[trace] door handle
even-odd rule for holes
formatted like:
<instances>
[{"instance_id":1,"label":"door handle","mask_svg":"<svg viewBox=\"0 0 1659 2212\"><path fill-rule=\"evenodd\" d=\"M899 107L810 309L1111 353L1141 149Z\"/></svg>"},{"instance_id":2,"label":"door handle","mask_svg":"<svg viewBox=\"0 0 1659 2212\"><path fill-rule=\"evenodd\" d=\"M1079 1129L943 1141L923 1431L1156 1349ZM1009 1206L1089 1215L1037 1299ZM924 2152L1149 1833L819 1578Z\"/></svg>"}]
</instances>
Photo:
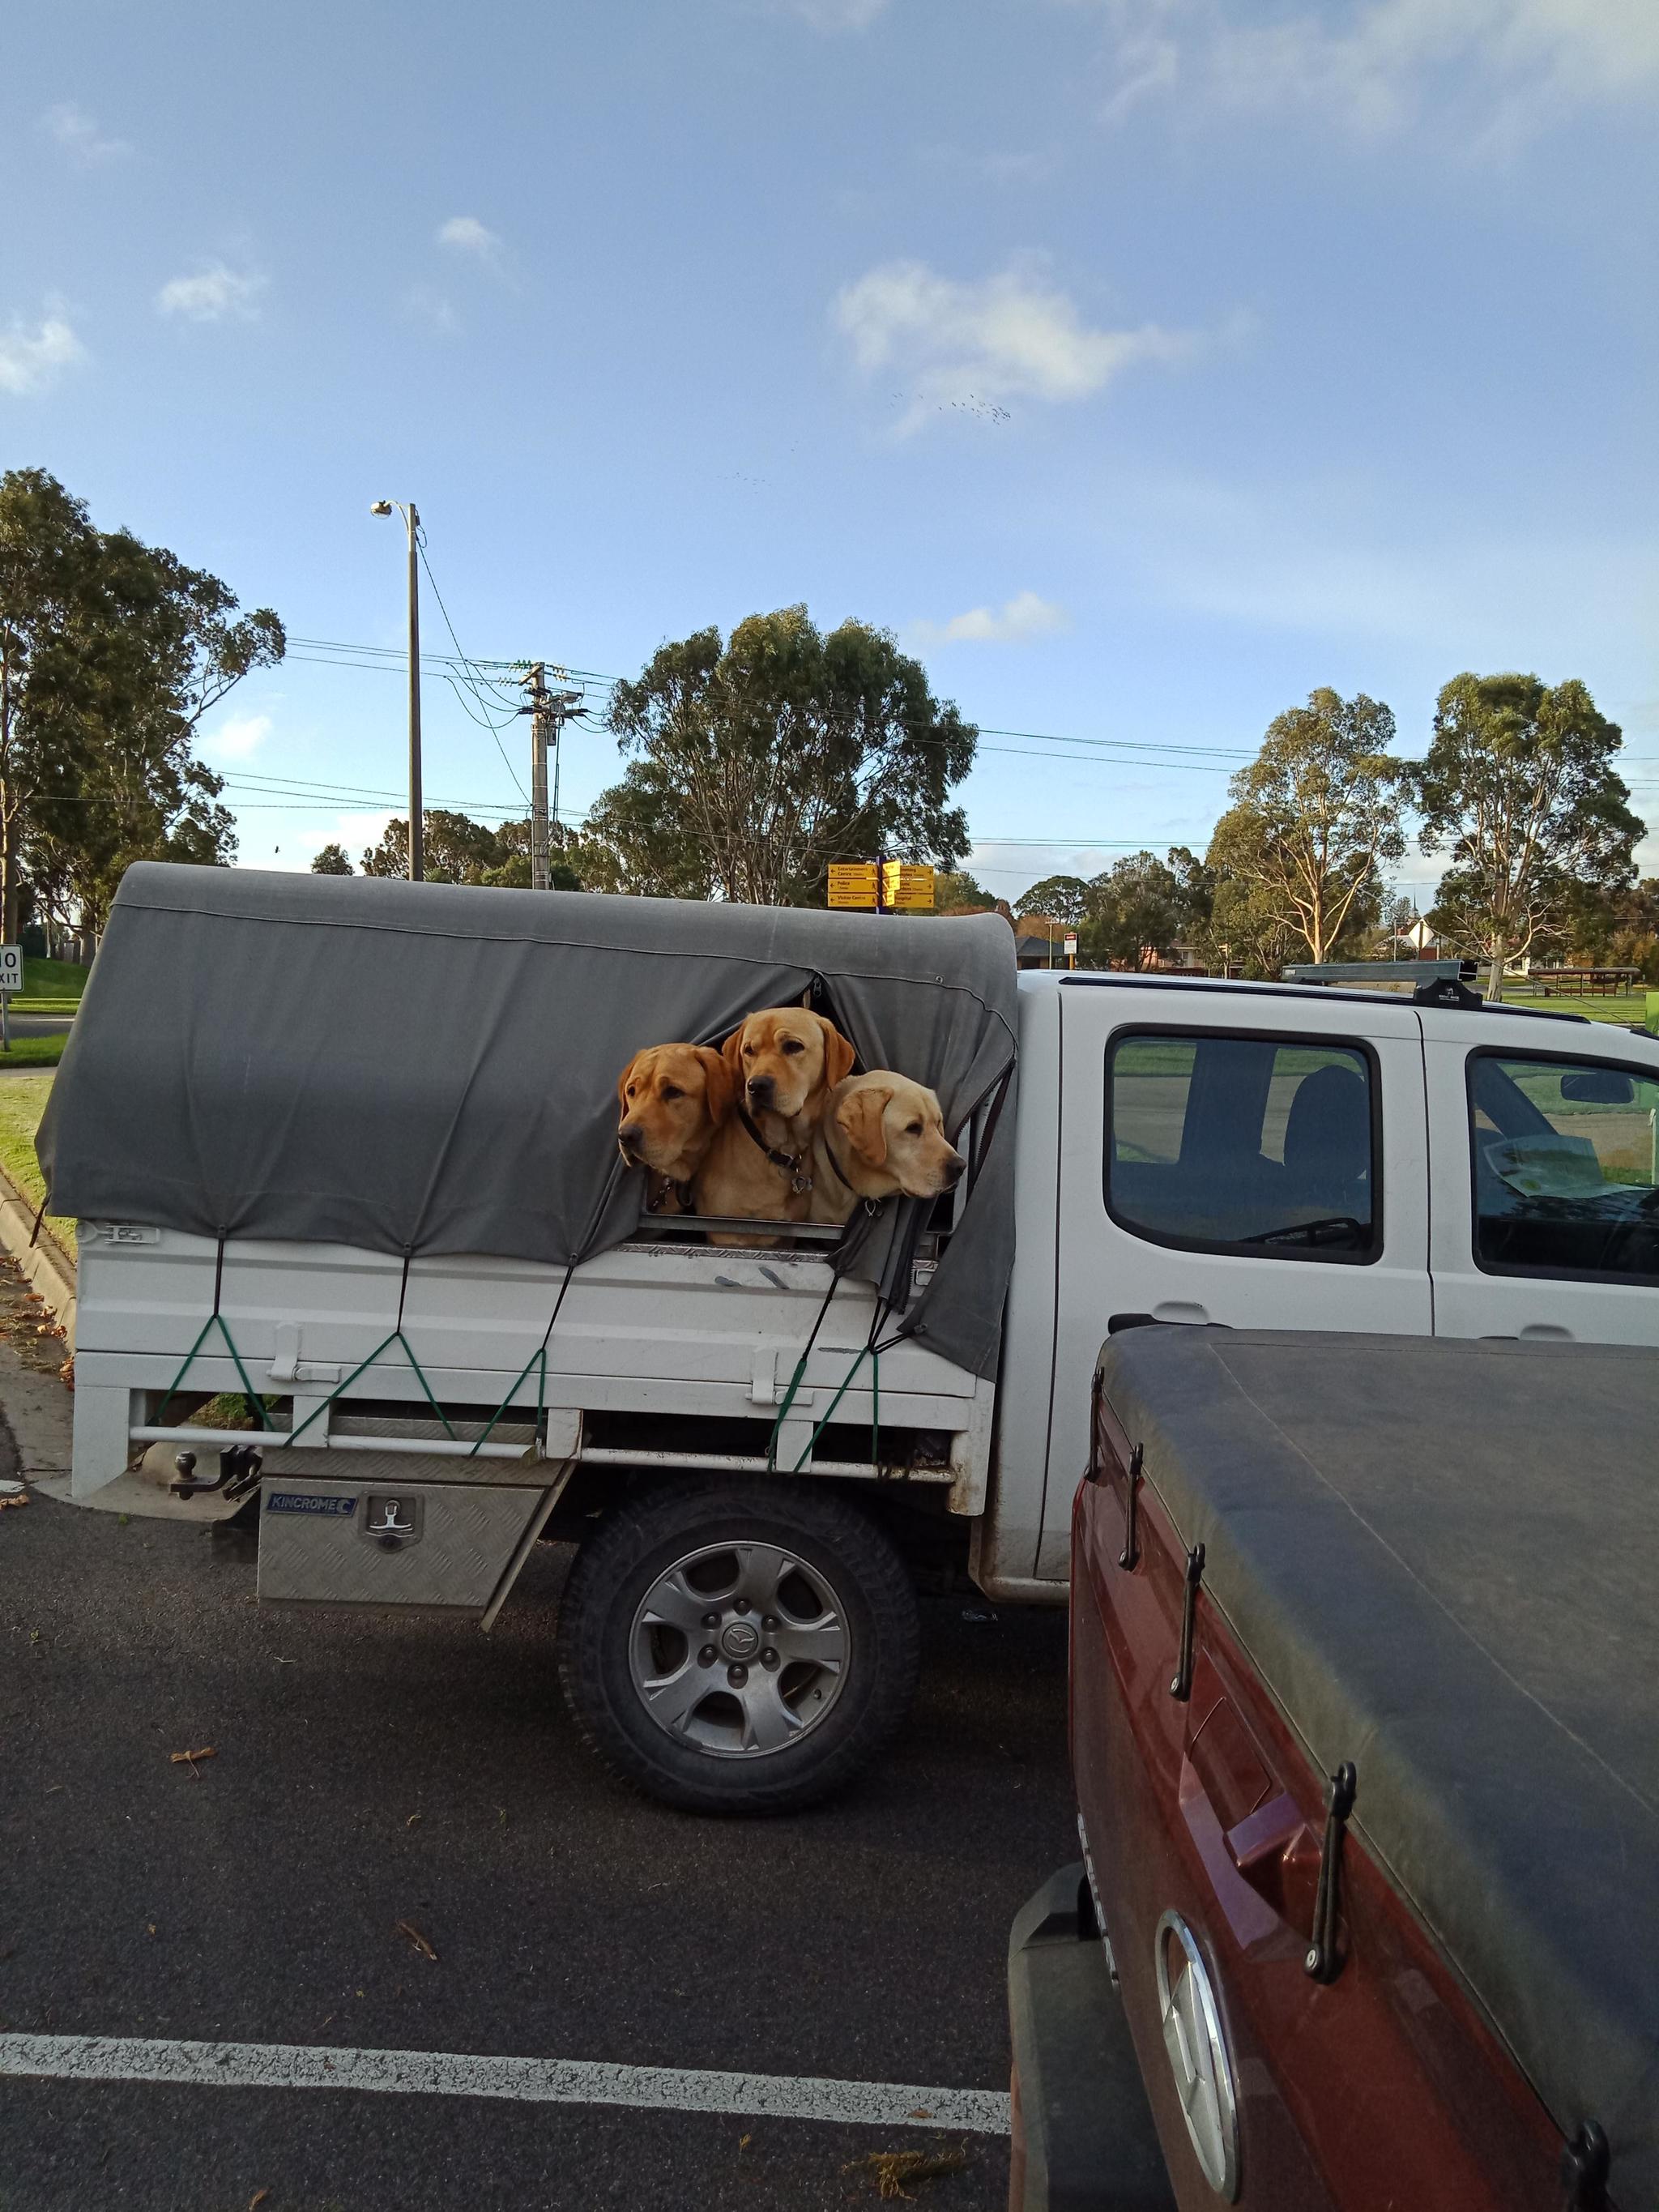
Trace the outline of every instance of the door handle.
<instances>
[{"instance_id":1,"label":"door handle","mask_svg":"<svg viewBox=\"0 0 1659 2212\"><path fill-rule=\"evenodd\" d=\"M1152 1319L1157 1322L1193 1325L1206 1325L1211 1322L1206 1308L1200 1303L1179 1300L1166 1300L1152 1308Z\"/></svg>"}]
</instances>

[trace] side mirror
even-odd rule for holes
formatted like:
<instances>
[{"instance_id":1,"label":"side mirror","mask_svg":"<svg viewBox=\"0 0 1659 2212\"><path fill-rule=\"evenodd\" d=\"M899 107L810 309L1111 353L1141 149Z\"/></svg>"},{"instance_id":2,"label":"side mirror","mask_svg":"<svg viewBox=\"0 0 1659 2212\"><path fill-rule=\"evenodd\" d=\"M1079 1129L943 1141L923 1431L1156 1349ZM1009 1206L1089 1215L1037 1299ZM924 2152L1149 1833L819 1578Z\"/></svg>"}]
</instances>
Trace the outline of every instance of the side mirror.
<instances>
[{"instance_id":1,"label":"side mirror","mask_svg":"<svg viewBox=\"0 0 1659 2212\"><path fill-rule=\"evenodd\" d=\"M1559 1081L1562 1099L1577 1103L1606 1106L1630 1105L1634 1102L1635 1091L1633 1079L1619 1069L1580 1067L1563 1073Z\"/></svg>"}]
</instances>

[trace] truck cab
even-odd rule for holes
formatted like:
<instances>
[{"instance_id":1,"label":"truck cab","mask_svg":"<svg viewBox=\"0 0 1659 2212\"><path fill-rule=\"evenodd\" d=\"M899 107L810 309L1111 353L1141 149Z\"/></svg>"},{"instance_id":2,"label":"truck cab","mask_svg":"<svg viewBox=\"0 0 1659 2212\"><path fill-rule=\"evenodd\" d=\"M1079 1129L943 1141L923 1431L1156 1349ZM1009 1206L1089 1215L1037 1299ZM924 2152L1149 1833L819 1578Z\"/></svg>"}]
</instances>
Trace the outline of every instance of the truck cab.
<instances>
[{"instance_id":1,"label":"truck cab","mask_svg":"<svg viewBox=\"0 0 1659 2212\"><path fill-rule=\"evenodd\" d=\"M1659 1041L1573 1015L1516 1011L1462 994L1451 1006L1357 988L1163 981L1153 975L1037 973L1019 977L1020 1090L1016 1140L1018 1237L1000 1377L993 1511L976 1528L975 1577L994 1595L1064 1596L1071 1499L1087 1449L1087 1380L1101 1335L1140 1322L1415 1335L1659 1345Z\"/></svg>"}]
</instances>

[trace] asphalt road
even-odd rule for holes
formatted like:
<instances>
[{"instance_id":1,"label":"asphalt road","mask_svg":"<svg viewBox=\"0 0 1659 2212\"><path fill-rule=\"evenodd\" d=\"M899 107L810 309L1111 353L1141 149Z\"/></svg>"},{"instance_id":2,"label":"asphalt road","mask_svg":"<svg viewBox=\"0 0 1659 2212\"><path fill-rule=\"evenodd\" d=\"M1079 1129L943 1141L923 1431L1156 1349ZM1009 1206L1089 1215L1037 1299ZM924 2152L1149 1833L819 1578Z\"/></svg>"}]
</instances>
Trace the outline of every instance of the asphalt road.
<instances>
[{"instance_id":1,"label":"asphalt road","mask_svg":"<svg viewBox=\"0 0 1659 2212\"><path fill-rule=\"evenodd\" d=\"M492 1637L444 1619L313 1615L256 1607L251 1553L239 1536L82 1511L39 1495L0 1517L0 2027L11 2030L516 2055L1006 2089L1005 1942L1016 1908L1075 1847L1064 1751L1064 1620L1055 1613L995 1613L971 1595L927 1601L922 1691L909 1729L878 1768L834 1804L775 1822L737 1824L679 1816L622 1791L579 1750L556 1693L550 1649L566 1553L543 1547ZM808 2209L876 2201L871 2153L933 2146L930 2131L456 2098L9 2080L0 2082L0 2205L5 2212L315 2212L625 2205ZM968 2163L917 2190L943 2212L1006 2202L1006 2146L976 2135L941 2140ZM210 1745L216 1755L192 1770L168 1754ZM404 1920L430 1942L434 1964L395 1929Z\"/></svg>"}]
</instances>

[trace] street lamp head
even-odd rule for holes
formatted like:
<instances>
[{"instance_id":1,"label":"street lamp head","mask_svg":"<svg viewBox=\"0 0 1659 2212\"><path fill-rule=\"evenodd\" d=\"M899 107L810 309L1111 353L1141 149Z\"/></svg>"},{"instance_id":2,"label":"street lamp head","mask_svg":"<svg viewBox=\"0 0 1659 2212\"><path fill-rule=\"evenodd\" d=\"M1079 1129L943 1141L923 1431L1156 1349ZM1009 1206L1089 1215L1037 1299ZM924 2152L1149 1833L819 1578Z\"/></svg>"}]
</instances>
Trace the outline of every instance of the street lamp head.
<instances>
[{"instance_id":1,"label":"street lamp head","mask_svg":"<svg viewBox=\"0 0 1659 2212\"><path fill-rule=\"evenodd\" d=\"M370 511L372 515L381 517L389 516L392 511L392 502L383 499L375 501L372 504Z\"/></svg>"}]
</instances>

